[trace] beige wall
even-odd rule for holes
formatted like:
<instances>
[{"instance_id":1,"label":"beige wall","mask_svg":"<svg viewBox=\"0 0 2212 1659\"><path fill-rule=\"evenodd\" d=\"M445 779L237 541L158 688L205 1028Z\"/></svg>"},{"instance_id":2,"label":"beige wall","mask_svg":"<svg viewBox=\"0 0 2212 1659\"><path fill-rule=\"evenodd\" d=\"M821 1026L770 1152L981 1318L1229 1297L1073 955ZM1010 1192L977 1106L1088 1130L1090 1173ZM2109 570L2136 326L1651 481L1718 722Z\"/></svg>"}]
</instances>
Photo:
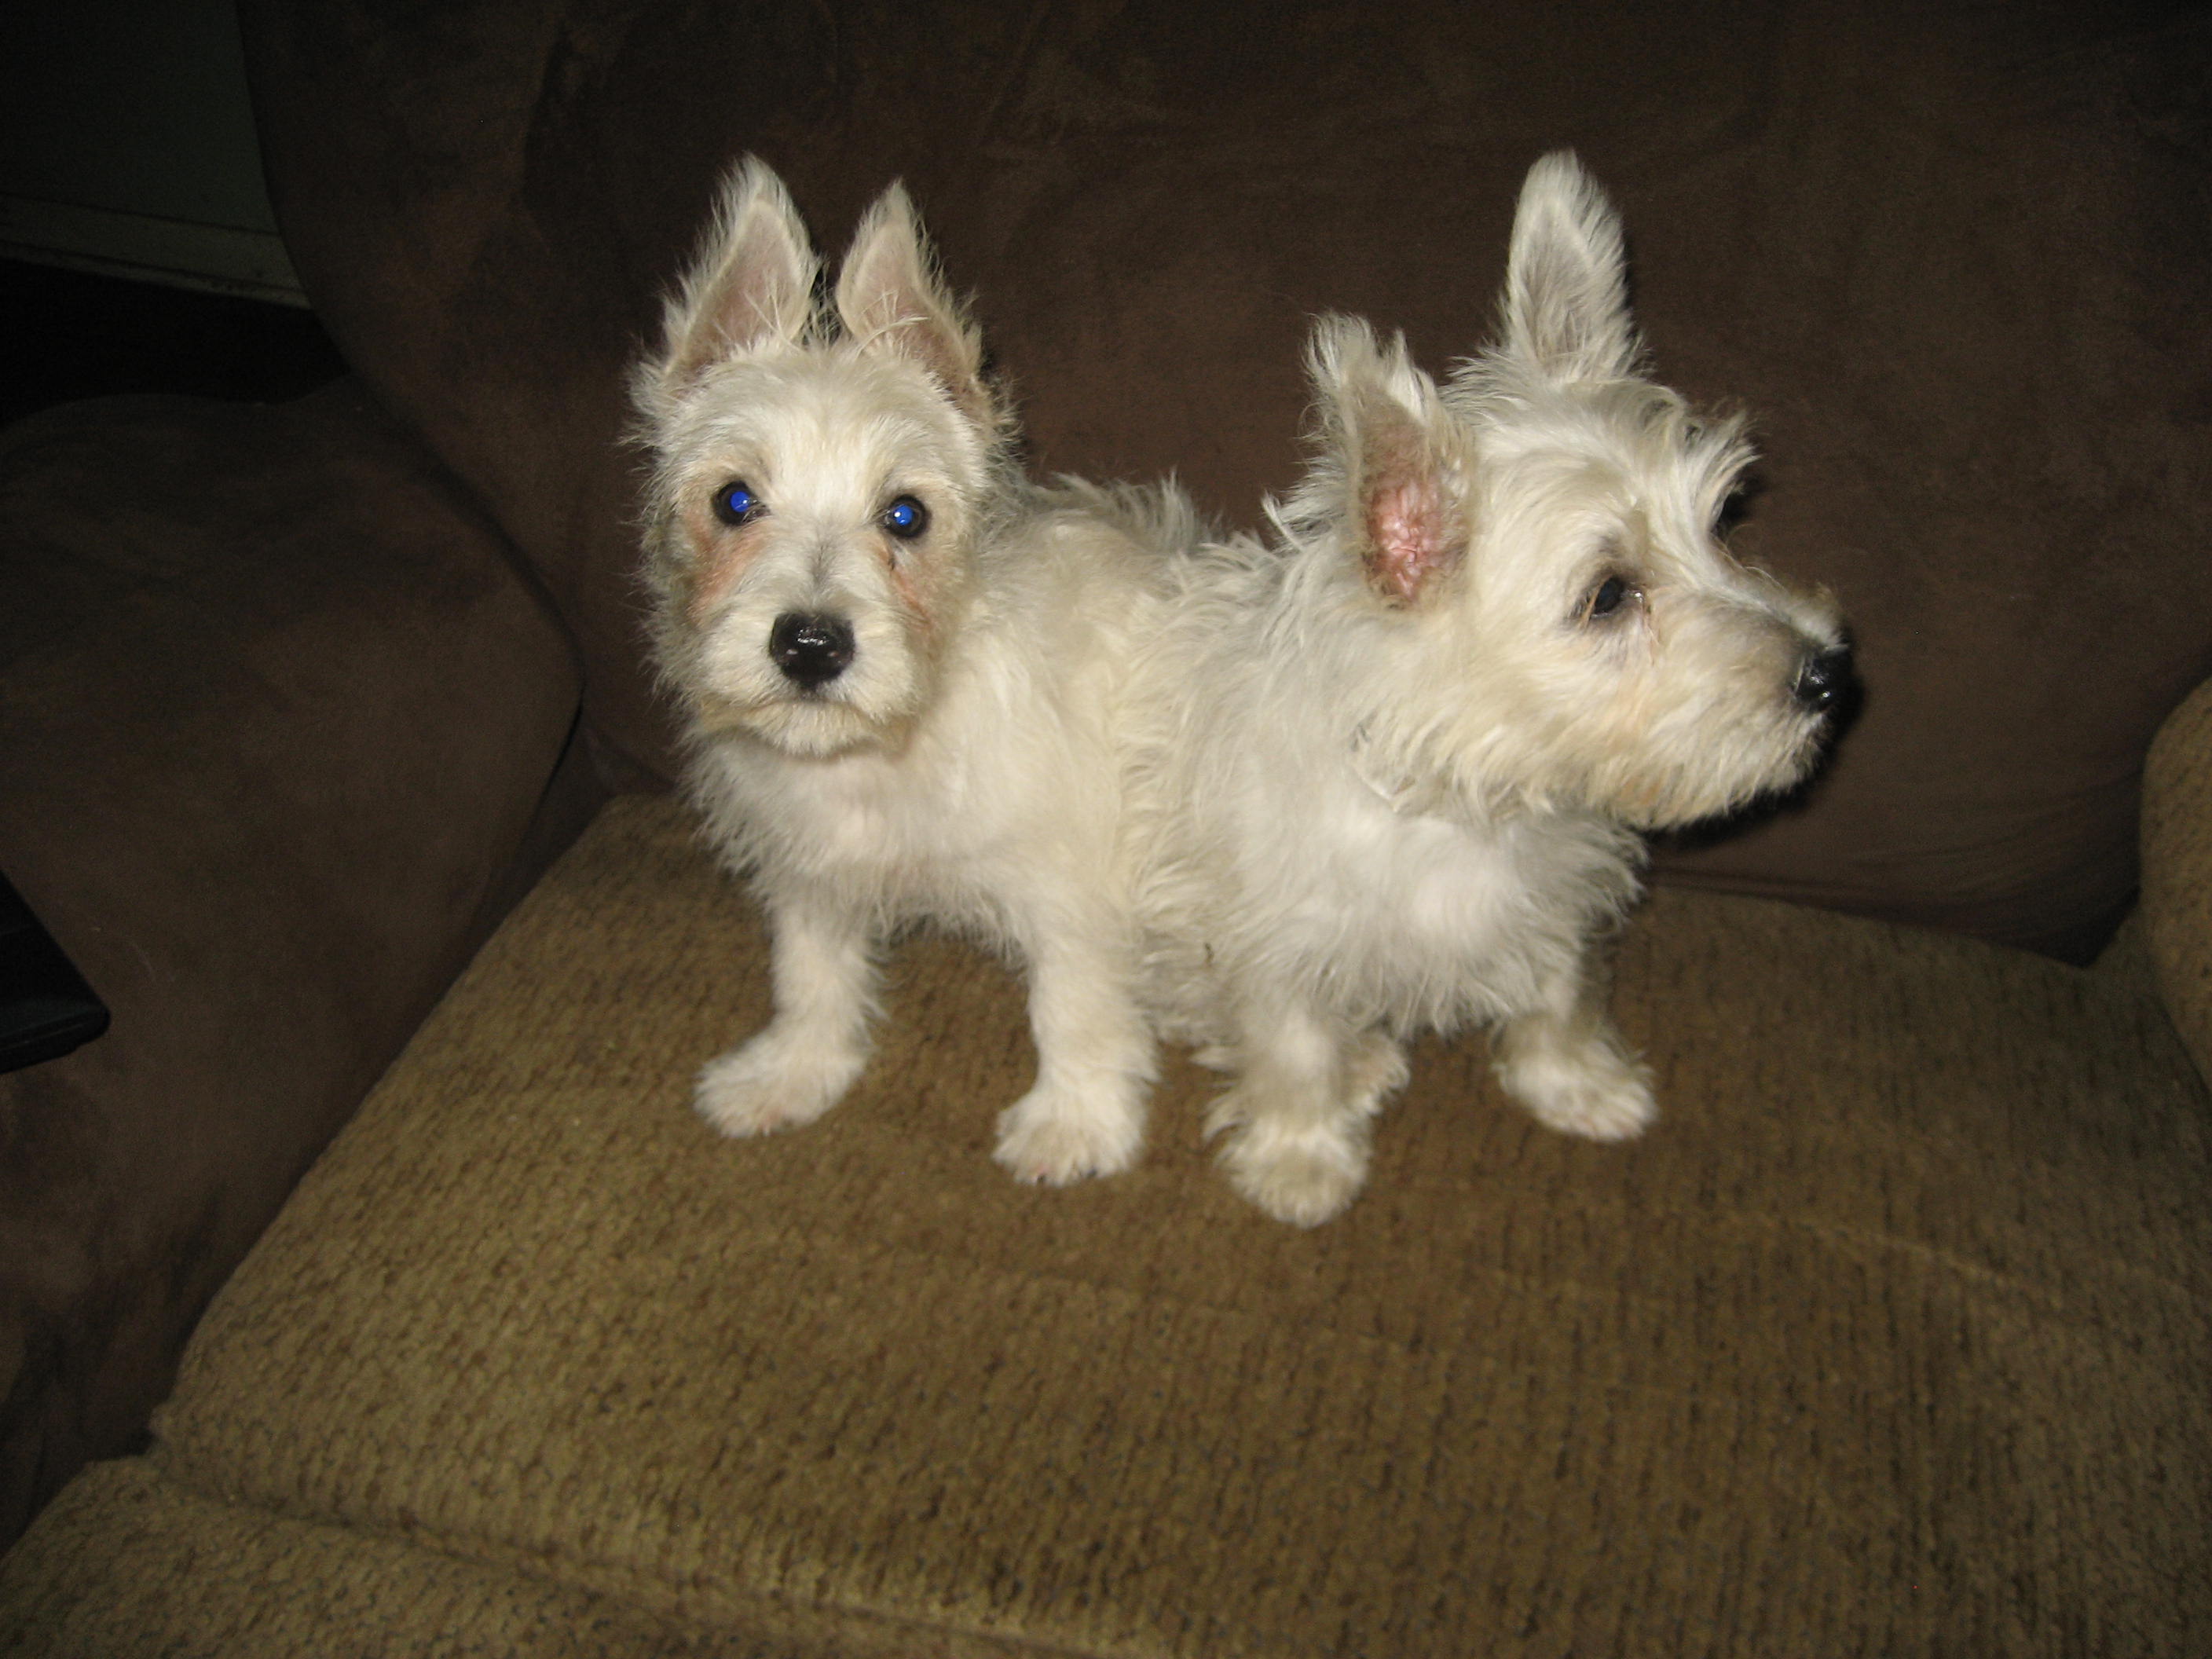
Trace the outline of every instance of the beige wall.
<instances>
[{"instance_id":1,"label":"beige wall","mask_svg":"<svg viewBox=\"0 0 2212 1659\"><path fill-rule=\"evenodd\" d=\"M0 254L300 303L299 286L280 243L263 182L234 12L228 0L37 0L0 8Z\"/></svg>"}]
</instances>

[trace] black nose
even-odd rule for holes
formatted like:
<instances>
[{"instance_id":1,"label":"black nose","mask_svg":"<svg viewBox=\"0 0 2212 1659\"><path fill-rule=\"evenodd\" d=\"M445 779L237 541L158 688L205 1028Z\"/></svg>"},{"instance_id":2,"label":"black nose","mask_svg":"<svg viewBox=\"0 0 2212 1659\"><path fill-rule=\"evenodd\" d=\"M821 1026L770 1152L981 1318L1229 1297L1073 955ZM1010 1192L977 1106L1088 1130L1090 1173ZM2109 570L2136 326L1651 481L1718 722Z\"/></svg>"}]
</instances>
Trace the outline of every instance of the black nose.
<instances>
[{"instance_id":1,"label":"black nose","mask_svg":"<svg viewBox=\"0 0 2212 1659\"><path fill-rule=\"evenodd\" d=\"M1794 696L1803 707L1815 713L1830 713L1843 702L1853 685L1852 654L1848 645L1839 645L1815 653L1806 660L1793 687Z\"/></svg>"},{"instance_id":2,"label":"black nose","mask_svg":"<svg viewBox=\"0 0 2212 1659\"><path fill-rule=\"evenodd\" d=\"M834 679L849 665L854 653L854 636L850 624L836 617L786 612L774 622L769 641L769 653L784 676L802 689L811 690Z\"/></svg>"}]
</instances>

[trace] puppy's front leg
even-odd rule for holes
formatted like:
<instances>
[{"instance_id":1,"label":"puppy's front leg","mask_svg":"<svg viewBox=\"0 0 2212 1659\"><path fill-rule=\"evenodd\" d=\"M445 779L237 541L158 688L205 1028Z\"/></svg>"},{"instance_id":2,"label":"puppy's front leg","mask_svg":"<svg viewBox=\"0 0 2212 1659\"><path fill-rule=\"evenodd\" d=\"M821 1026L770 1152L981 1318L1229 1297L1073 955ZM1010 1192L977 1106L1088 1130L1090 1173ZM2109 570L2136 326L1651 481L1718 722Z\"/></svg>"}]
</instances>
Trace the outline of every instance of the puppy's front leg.
<instances>
[{"instance_id":1,"label":"puppy's front leg","mask_svg":"<svg viewBox=\"0 0 2212 1659\"><path fill-rule=\"evenodd\" d=\"M712 1060L698 1074L694 1103L702 1116L726 1135L746 1136L808 1124L838 1103L865 1066L870 1047L868 1024L875 1012L876 975L872 939L865 917L823 894L762 895L771 922L774 1013L770 1024L752 1039Z\"/></svg>"},{"instance_id":2,"label":"puppy's front leg","mask_svg":"<svg viewBox=\"0 0 2212 1659\"><path fill-rule=\"evenodd\" d=\"M1340 1213L1364 1185L1370 1160L1370 1121L1384 1095L1404 1081L1407 1071L1399 1045L1381 1032L1357 1033L1293 995L1245 998L1238 1011L1240 1076L1208 1113L1207 1133L1229 1133L1220 1160L1236 1189L1272 1218L1302 1226L1314 1226Z\"/></svg>"},{"instance_id":3,"label":"puppy's front leg","mask_svg":"<svg viewBox=\"0 0 2212 1659\"><path fill-rule=\"evenodd\" d=\"M1596 954L1587 950L1580 961L1544 987L1540 1006L1500 1023L1492 1037L1495 1073L1505 1091L1542 1123L1562 1133L1606 1141L1629 1139L1641 1133L1657 1115L1648 1071L1631 1055L1607 1012L1608 979Z\"/></svg>"},{"instance_id":4,"label":"puppy's front leg","mask_svg":"<svg viewBox=\"0 0 2212 1659\"><path fill-rule=\"evenodd\" d=\"M1028 942L1030 1022L1039 1062L1038 1080L1026 1095L1000 1115L994 1158L1020 1180L1058 1185L1121 1171L1133 1165L1142 1146L1146 1096L1156 1070L1153 1040L1134 996L1133 951L1115 916L1101 907L1097 915L1064 916Z\"/></svg>"}]
</instances>

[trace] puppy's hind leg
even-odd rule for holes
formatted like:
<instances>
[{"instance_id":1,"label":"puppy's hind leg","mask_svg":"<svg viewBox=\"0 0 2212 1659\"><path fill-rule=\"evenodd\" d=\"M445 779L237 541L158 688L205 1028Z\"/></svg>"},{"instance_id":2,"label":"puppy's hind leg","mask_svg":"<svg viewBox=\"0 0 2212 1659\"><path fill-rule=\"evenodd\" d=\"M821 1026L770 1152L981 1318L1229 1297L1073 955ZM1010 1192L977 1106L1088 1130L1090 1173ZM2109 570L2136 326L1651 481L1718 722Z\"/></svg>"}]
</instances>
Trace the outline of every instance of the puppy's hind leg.
<instances>
[{"instance_id":1,"label":"puppy's hind leg","mask_svg":"<svg viewBox=\"0 0 2212 1659\"><path fill-rule=\"evenodd\" d=\"M994 1158L1019 1180L1055 1185L1124 1171L1134 1163L1142 1146L1146 1097L1155 1073L1155 1046L1134 994L1133 951L1111 914L1098 912L1029 942L1030 1017L1038 1058L1038 1079L1028 1093L1000 1115Z\"/></svg>"},{"instance_id":2,"label":"puppy's hind leg","mask_svg":"<svg viewBox=\"0 0 2212 1659\"><path fill-rule=\"evenodd\" d=\"M1370 1121L1385 1093L1404 1080L1404 1061L1396 1044L1379 1033L1352 1034L1320 1012L1287 997L1262 1004L1248 1003L1240 1012L1240 1075L1233 1086L1216 1101L1207 1117L1208 1134L1229 1134L1219 1158L1235 1189L1271 1217L1299 1226L1316 1226L1343 1212L1364 1183L1370 1159Z\"/></svg>"},{"instance_id":3,"label":"puppy's hind leg","mask_svg":"<svg viewBox=\"0 0 2212 1659\"><path fill-rule=\"evenodd\" d=\"M1599 964L1589 954L1546 987L1540 1006L1501 1022L1492 1037L1494 1071L1504 1090L1542 1123L1563 1133L1604 1142L1638 1136L1657 1115L1648 1071L1632 1057L1606 1012L1607 979Z\"/></svg>"},{"instance_id":4,"label":"puppy's hind leg","mask_svg":"<svg viewBox=\"0 0 2212 1659\"><path fill-rule=\"evenodd\" d=\"M694 1103L702 1118L726 1135L746 1136L805 1125L840 1101L865 1066L870 1048L868 1025L876 1008L873 941L867 919L821 894L764 895L771 924L774 1012L770 1024L751 1040L710 1061L698 1074Z\"/></svg>"}]
</instances>

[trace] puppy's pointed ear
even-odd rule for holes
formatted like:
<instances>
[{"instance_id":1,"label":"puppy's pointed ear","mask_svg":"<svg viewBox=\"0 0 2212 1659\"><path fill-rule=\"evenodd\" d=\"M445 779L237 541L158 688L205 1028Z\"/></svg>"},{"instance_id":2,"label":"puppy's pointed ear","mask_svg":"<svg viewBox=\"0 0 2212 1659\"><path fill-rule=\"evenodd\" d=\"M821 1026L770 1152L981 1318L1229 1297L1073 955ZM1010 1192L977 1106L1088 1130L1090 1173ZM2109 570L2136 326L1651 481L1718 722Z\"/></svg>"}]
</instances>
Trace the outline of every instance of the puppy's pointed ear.
<instances>
[{"instance_id":1,"label":"puppy's pointed ear","mask_svg":"<svg viewBox=\"0 0 2212 1659\"><path fill-rule=\"evenodd\" d=\"M675 392L712 363L793 344L808 330L818 263L787 192L777 175L758 158L745 157L726 178L700 253L664 312L664 350L657 374L662 391Z\"/></svg>"},{"instance_id":2,"label":"puppy's pointed ear","mask_svg":"<svg viewBox=\"0 0 2212 1659\"><path fill-rule=\"evenodd\" d=\"M835 299L844 329L865 350L896 353L918 363L935 378L963 413L985 430L994 429L1000 418L995 398L984 374L981 335L943 284L911 202L902 185L894 183L864 216L840 273Z\"/></svg>"},{"instance_id":3,"label":"puppy's pointed ear","mask_svg":"<svg viewBox=\"0 0 2212 1659\"><path fill-rule=\"evenodd\" d=\"M1559 381L1620 378L1632 374L1639 349L1629 313L1620 221L1606 196L1569 150L1544 155L1530 168L1519 198L1511 237L1504 303L1504 354L1518 358L1546 377Z\"/></svg>"},{"instance_id":4,"label":"puppy's pointed ear","mask_svg":"<svg viewBox=\"0 0 2212 1659\"><path fill-rule=\"evenodd\" d=\"M1326 451L1340 459L1346 536L1358 550L1369 586L1389 604L1418 606L1437 581L1464 560L1469 532L1453 426L1431 379L1409 362L1401 335L1382 345L1364 320L1331 316L1316 324L1309 357Z\"/></svg>"}]
</instances>

